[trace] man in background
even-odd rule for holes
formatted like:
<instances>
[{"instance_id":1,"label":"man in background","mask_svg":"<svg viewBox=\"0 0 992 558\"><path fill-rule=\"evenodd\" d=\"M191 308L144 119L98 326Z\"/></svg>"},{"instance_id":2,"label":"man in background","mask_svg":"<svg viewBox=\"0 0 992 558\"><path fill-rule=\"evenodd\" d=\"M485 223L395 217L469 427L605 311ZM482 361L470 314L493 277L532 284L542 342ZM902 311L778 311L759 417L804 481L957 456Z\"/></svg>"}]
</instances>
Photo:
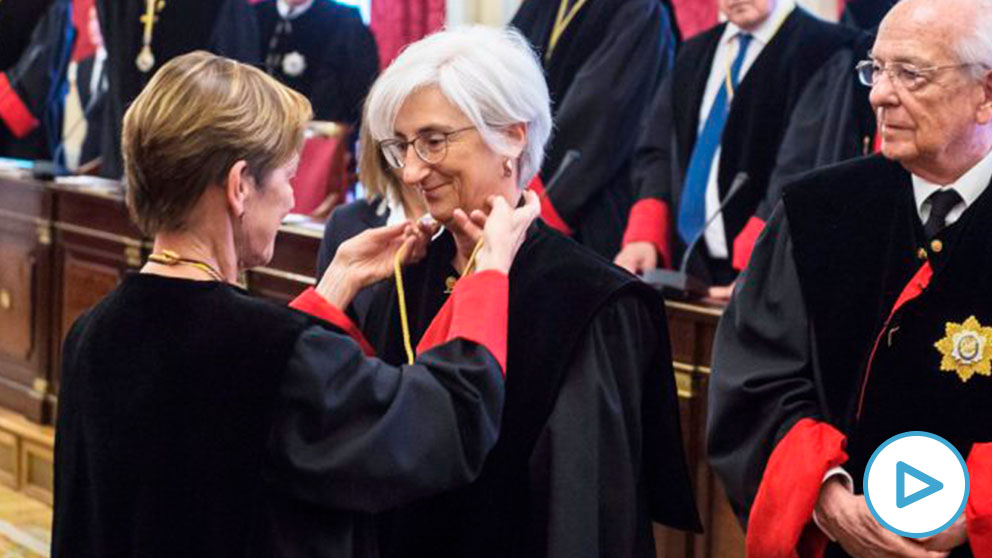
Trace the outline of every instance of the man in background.
<instances>
[{"instance_id":1,"label":"man in background","mask_svg":"<svg viewBox=\"0 0 992 558\"><path fill-rule=\"evenodd\" d=\"M622 248L614 261L634 273L658 267L677 267L687 247L699 241L693 255L694 273L720 289L711 289L712 296L727 296L739 270L746 264L754 242L764 225L757 216L762 205L775 203L768 196L768 182L789 116L808 80L833 52L849 44L856 32L812 17L790 0L717 0L727 20L685 43L672 71L654 101L634 159L633 180L638 199L631 209ZM734 199L727 199L735 186Z\"/></svg>"}]
</instances>

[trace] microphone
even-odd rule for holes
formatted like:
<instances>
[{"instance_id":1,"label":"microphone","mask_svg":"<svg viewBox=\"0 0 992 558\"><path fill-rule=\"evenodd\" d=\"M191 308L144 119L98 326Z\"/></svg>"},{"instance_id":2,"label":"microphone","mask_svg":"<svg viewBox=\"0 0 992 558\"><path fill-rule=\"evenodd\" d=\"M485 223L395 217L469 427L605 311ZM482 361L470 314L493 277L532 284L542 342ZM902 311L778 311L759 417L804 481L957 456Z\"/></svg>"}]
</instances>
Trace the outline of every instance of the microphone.
<instances>
[{"instance_id":1,"label":"microphone","mask_svg":"<svg viewBox=\"0 0 992 558\"><path fill-rule=\"evenodd\" d=\"M643 281L654 287L667 293L682 296L691 295L704 296L708 293L709 282L702 279L688 272L689 264L693 255L709 227L743 188L749 180L749 175L742 171L736 174L730 188L718 207L706 221L700 231L685 248L678 270L660 269L647 270L641 277Z\"/></svg>"}]
</instances>

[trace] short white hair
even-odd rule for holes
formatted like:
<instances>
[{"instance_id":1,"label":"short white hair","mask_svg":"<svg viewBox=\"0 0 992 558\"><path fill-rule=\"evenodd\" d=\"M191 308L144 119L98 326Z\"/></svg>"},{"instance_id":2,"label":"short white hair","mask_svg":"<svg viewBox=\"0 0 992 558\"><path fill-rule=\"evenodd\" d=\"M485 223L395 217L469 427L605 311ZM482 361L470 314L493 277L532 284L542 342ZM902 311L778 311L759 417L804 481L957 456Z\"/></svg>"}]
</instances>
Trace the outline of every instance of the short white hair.
<instances>
[{"instance_id":1,"label":"short white hair","mask_svg":"<svg viewBox=\"0 0 992 558\"><path fill-rule=\"evenodd\" d=\"M968 16L970 29L958 35L953 47L955 55L960 63L973 65L970 69L975 78L983 78L992 68L992 0L970 0L974 3L973 10Z\"/></svg>"},{"instance_id":2,"label":"short white hair","mask_svg":"<svg viewBox=\"0 0 992 558\"><path fill-rule=\"evenodd\" d=\"M365 106L367 130L377 142L393 138L395 121L402 105L411 94L426 87L436 86L449 102L459 108L478 130L486 144L496 153L509 156L511 147L503 130L508 126L521 123L526 124L527 140L519 162L518 187L524 188L542 167L545 146L550 136L552 127L549 92L539 60L526 39L513 28L496 28L477 25L449 28L435 33L406 47L376 81L369 92Z\"/></svg>"}]
</instances>

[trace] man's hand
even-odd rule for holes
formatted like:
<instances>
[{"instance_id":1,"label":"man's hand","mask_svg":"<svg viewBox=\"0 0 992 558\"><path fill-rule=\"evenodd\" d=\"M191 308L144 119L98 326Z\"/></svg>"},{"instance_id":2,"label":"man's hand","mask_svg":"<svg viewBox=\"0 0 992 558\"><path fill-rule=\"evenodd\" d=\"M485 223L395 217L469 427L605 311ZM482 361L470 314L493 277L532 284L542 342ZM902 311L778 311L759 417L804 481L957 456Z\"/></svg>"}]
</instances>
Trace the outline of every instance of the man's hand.
<instances>
[{"instance_id":1,"label":"man's hand","mask_svg":"<svg viewBox=\"0 0 992 558\"><path fill-rule=\"evenodd\" d=\"M822 486L816 508L817 519L822 528L841 545L846 552L857 558L895 557L908 558L945 558L949 552L928 549L917 542L892 533L880 525L871 514L863 496L852 494L848 488L843 485L839 477L833 477Z\"/></svg>"},{"instance_id":2,"label":"man's hand","mask_svg":"<svg viewBox=\"0 0 992 558\"><path fill-rule=\"evenodd\" d=\"M736 282L731 283L731 284L723 286L712 286L708 288L707 296L712 299L723 301L727 301L732 297Z\"/></svg>"},{"instance_id":3,"label":"man's hand","mask_svg":"<svg viewBox=\"0 0 992 558\"><path fill-rule=\"evenodd\" d=\"M652 243L644 241L632 242L623 247L615 258L614 263L632 273L637 274L641 274L648 270L658 267L658 256L657 249Z\"/></svg>"},{"instance_id":4,"label":"man's hand","mask_svg":"<svg viewBox=\"0 0 992 558\"><path fill-rule=\"evenodd\" d=\"M966 518L963 513L954 523L945 530L933 536L917 539L917 541L926 548L932 550L945 551L949 551L967 542L967 527Z\"/></svg>"}]
</instances>

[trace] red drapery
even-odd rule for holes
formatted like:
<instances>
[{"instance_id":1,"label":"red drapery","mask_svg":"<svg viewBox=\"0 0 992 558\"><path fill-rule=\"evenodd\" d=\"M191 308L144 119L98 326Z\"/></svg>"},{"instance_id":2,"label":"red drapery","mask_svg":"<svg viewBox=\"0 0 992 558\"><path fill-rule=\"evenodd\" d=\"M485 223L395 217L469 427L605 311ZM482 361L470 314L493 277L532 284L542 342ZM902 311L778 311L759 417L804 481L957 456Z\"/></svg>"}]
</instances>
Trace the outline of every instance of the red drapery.
<instances>
[{"instance_id":1,"label":"red drapery","mask_svg":"<svg viewBox=\"0 0 992 558\"><path fill-rule=\"evenodd\" d=\"M671 0L676 13L676 18L683 37L687 39L716 24L718 20L718 13L717 2L713 0Z\"/></svg>"},{"instance_id":2,"label":"red drapery","mask_svg":"<svg viewBox=\"0 0 992 558\"><path fill-rule=\"evenodd\" d=\"M405 46L441 28L445 21L445 0L371 0L371 28L378 44L381 69L385 68Z\"/></svg>"}]
</instances>

